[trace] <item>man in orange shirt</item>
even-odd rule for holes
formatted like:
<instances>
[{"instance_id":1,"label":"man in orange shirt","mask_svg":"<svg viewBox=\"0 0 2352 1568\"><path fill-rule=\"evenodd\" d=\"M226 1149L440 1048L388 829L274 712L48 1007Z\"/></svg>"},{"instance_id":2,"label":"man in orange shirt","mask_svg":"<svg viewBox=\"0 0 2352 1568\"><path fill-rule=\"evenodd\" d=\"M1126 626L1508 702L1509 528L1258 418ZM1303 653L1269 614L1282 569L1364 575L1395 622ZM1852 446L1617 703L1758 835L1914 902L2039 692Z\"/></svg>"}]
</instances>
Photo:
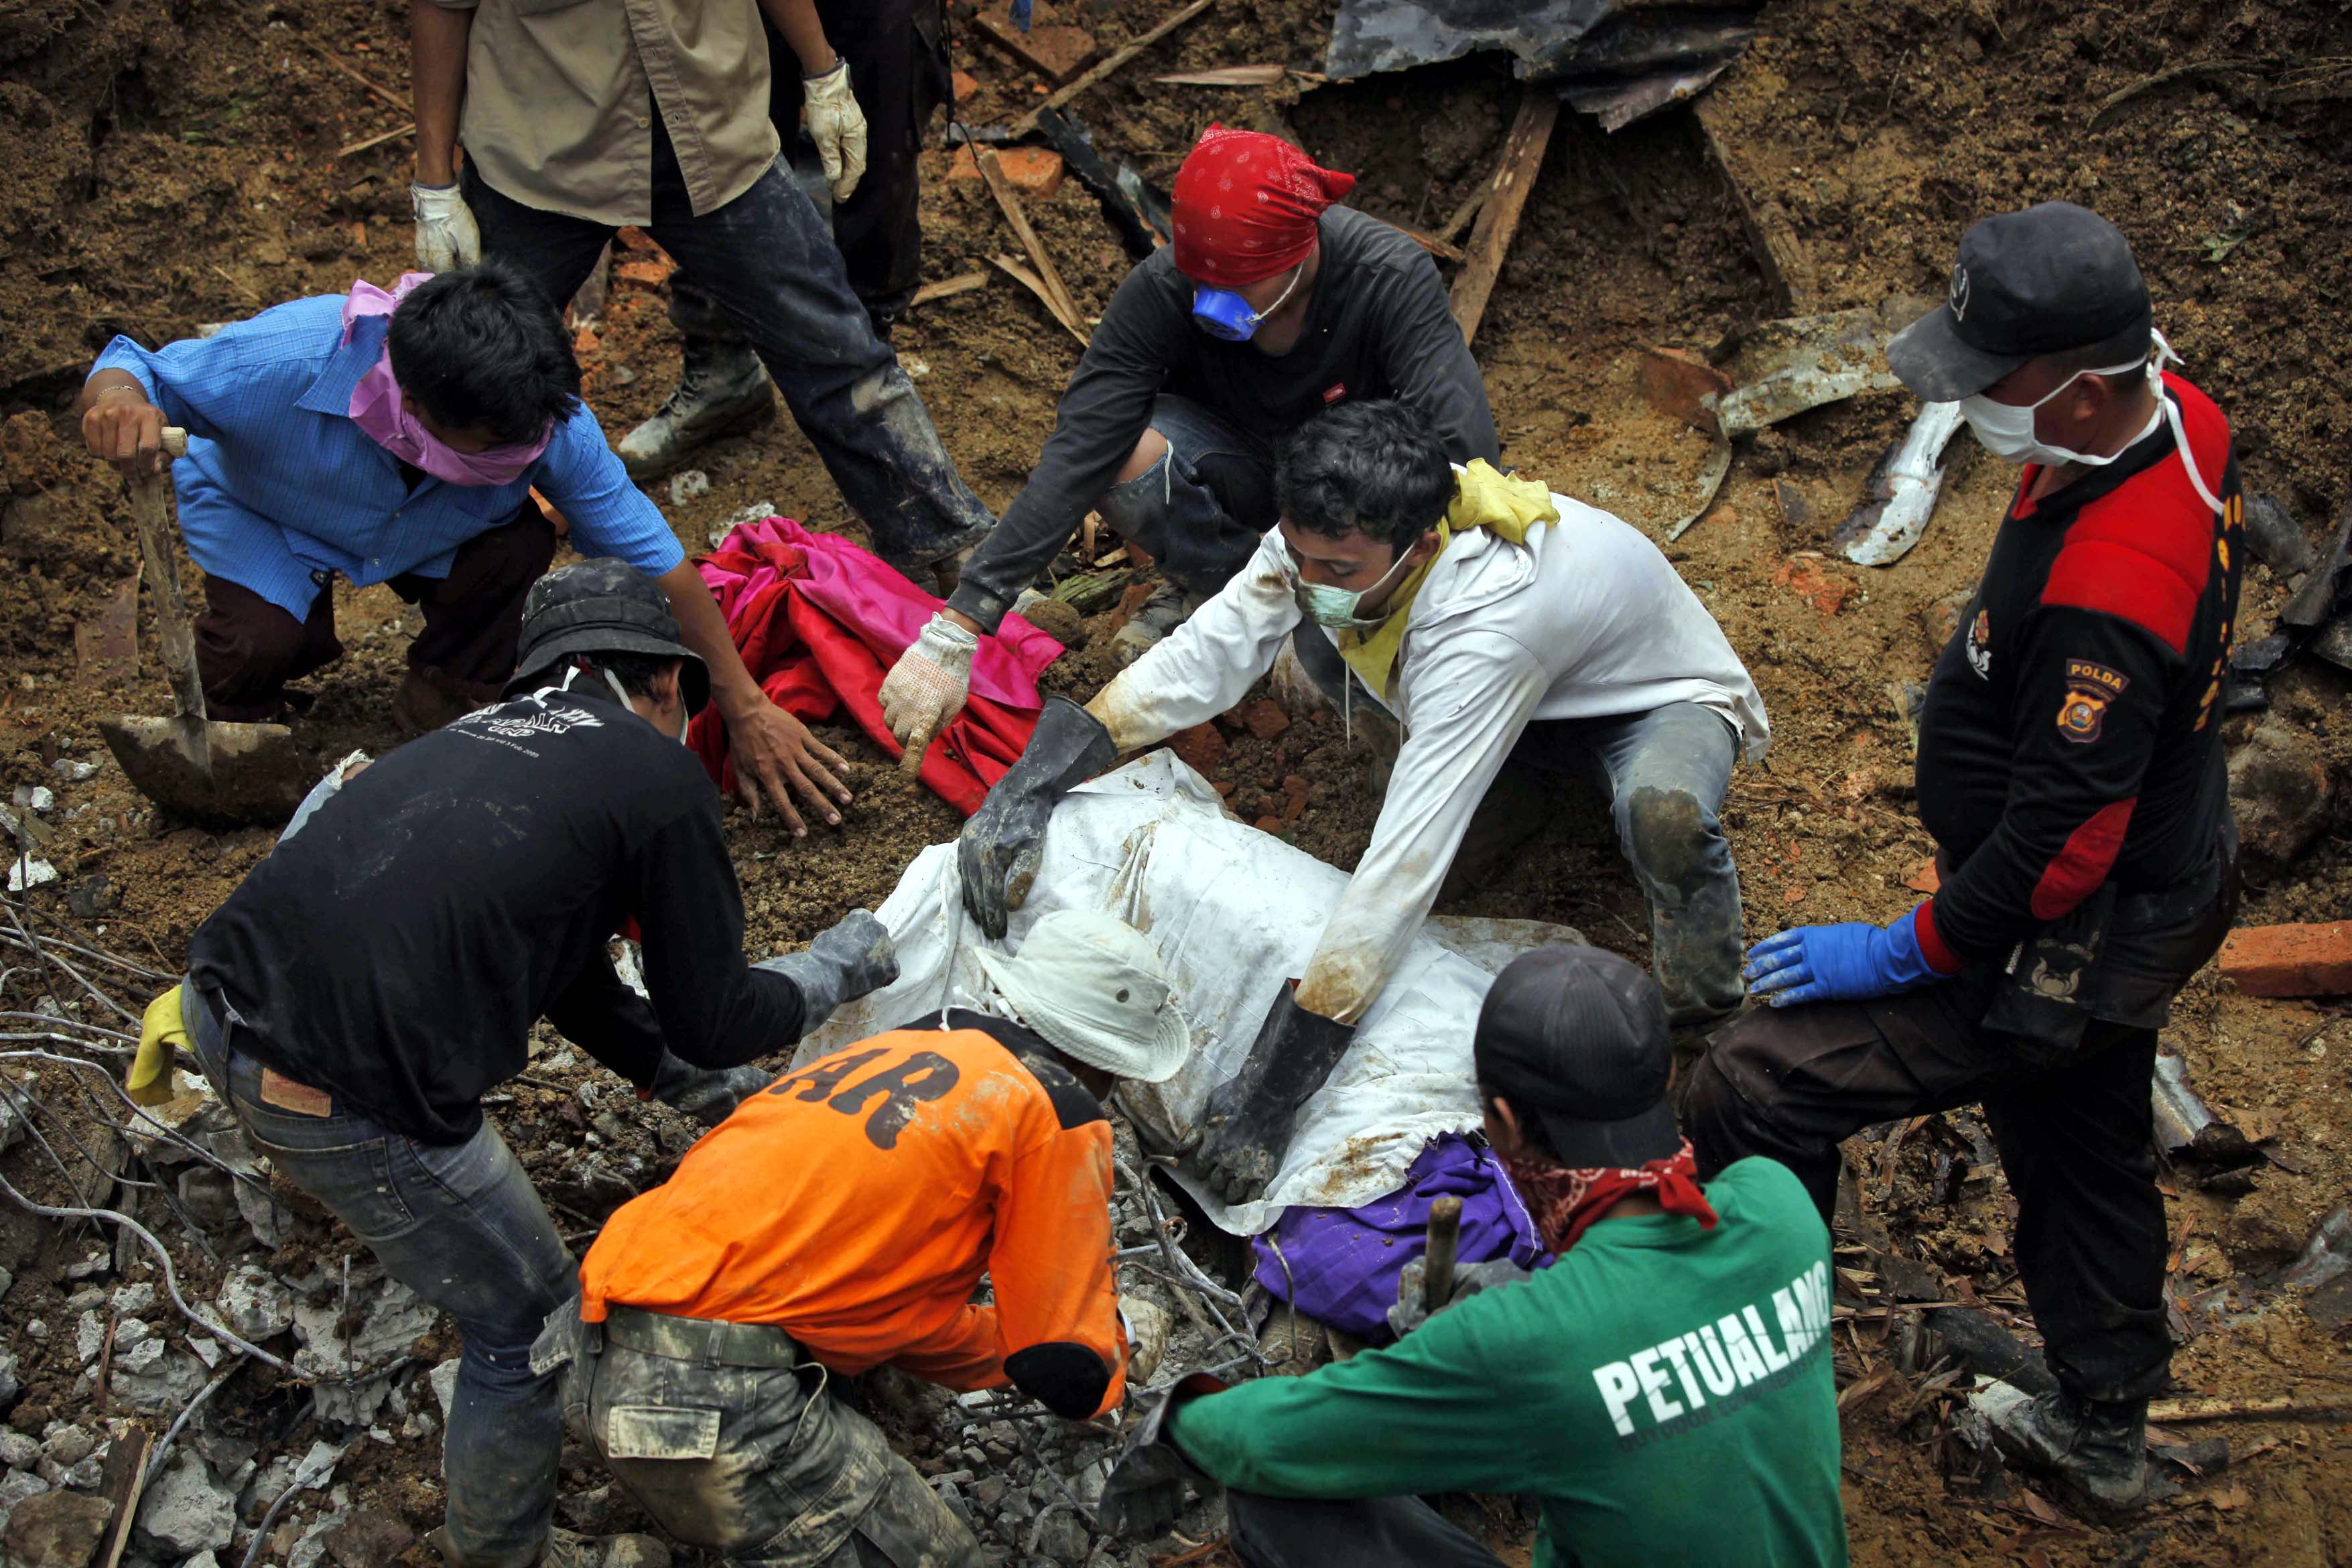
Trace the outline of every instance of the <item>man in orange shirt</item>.
<instances>
[{"instance_id":1,"label":"man in orange shirt","mask_svg":"<svg viewBox=\"0 0 2352 1568\"><path fill-rule=\"evenodd\" d=\"M954 1007L817 1059L750 1098L690 1151L670 1181L618 1210L585 1258L580 1303L551 1317L533 1364L573 1363L564 1391L567 1417L646 1509L677 1539L759 1568L845 1568L878 1560L943 1564L978 1562L978 1543L871 1422L823 1394L828 1372L851 1375L885 1363L959 1391L1016 1386L1066 1419L1086 1420L1121 1400L1127 1349L1112 1269L1112 1133L1101 1102L1117 1080L1165 1081L1187 1058L1190 1032L1152 947L1110 915L1066 910L1039 919L1014 960L982 956L992 989L984 1012ZM973 1300L985 1273L994 1300Z\"/></svg>"}]
</instances>

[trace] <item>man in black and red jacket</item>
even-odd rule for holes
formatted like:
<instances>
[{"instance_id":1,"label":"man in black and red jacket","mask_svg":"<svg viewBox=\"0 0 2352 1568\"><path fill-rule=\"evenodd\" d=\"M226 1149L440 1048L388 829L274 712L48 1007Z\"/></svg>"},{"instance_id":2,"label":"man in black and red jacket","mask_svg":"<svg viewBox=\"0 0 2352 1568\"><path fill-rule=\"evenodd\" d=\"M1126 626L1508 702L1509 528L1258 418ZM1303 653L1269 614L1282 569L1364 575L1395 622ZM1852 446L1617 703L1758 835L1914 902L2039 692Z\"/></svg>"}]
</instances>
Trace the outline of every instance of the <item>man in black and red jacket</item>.
<instances>
[{"instance_id":1,"label":"man in black and red jacket","mask_svg":"<svg viewBox=\"0 0 2352 1568\"><path fill-rule=\"evenodd\" d=\"M2014 1249L2057 1391L1997 1402L1996 1430L2012 1456L2056 1474L2093 1506L2128 1507L2142 1496L2146 1401L2168 1376L2164 1212L2152 1162L2150 1075L2172 994L2215 952L2235 910L2235 853L2218 710L2240 587L2242 502L2227 421L2209 398L2162 365L2170 357L2126 239L2095 213L2053 202L1978 223L1963 237L1947 304L1896 337L1891 367L1925 401L1957 401L1983 446L2025 468L1972 604L1935 668L1921 723L1916 779L1921 819L1938 844L1939 890L1891 924L1797 927L1756 944L1747 972L1759 1006L1720 1032L1693 1080L1686 1118L1705 1175L1748 1153L1779 1157L1805 1179L1826 1217L1834 1199L1841 1139L1868 1123L1981 1101L2019 1206Z\"/></svg>"}]
</instances>

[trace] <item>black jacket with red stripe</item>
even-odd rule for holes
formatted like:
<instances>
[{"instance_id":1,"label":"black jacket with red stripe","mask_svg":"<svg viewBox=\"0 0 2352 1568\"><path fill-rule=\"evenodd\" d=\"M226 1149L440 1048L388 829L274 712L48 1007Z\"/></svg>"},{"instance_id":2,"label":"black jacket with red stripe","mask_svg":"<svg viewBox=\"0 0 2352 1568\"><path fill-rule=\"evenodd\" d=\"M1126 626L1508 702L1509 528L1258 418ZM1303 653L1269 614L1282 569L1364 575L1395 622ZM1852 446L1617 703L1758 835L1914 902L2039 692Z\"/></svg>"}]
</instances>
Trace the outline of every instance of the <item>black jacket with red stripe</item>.
<instances>
[{"instance_id":1,"label":"black jacket with red stripe","mask_svg":"<svg viewBox=\"0 0 2352 1568\"><path fill-rule=\"evenodd\" d=\"M2169 420L2110 463L2036 500L2026 499L2040 471L2030 466L1997 536L1978 595L1932 673L1921 721L1916 775L1920 816L1940 848L1947 877L1916 926L1927 958L1942 970L2001 960L2039 926L2065 915L2109 879L2122 894L2157 891L2194 879L2206 868L2229 809L2219 710L2241 580L2242 500L2227 421L2210 398L2180 377L2165 376L2200 473L2223 507L2217 514L2183 468Z\"/></svg>"}]
</instances>

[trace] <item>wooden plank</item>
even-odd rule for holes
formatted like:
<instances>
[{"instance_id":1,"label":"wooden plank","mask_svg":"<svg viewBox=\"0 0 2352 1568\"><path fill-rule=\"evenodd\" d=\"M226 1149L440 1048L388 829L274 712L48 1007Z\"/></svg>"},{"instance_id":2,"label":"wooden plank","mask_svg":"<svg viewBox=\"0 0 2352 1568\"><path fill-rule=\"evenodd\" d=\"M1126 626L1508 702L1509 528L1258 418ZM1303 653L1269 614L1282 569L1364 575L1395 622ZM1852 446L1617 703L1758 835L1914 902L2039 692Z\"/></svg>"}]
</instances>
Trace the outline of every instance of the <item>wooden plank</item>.
<instances>
[{"instance_id":1,"label":"wooden plank","mask_svg":"<svg viewBox=\"0 0 2352 1568\"><path fill-rule=\"evenodd\" d=\"M102 1468L99 1493L113 1505L113 1511L92 1561L91 1568L117 1568L128 1542L142 1494L153 1437L144 1427L135 1425L112 1440Z\"/></svg>"},{"instance_id":2,"label":"wooden plank","mask_svg":"<svg viewBox=\"0 0 2352 1568\"><path fill-rule=\"evenodd\" d=\"M1428 252L1441 259L1459 263L1466 260L1466 253L1459 247L1428 233L1399 224L1391 224L1400 232Z\"/></svg>"},{"instance_id":3,"label":"wooden plank","mask_svg":"<svg viewBox=\"0 0 2352 1568\"><path fill-rule=\"evenodd\" d=\"M921 285L909 301L910 306L919 306L934 300L952 297L985 287L987 275L984 269L978 269Z\"/></svg>"},{"instance_id":4,"label":"wooden plank","mask_svg":"<svg viewBox=\"0 0 2352 1568\"><path fill-rule=\"evenodd\" d=\"M1507 135L1486 200L1471 233L1465 268L1456 280L1451 295L1452 310L1466 342L1474 340L1538 173L1559 115L1560 102L1549 87L1538 86L1525 89L1516 119Z\"/></svg>"},{"instance_id":5,"label":"wooden plank","mask_svg":"<svg viewBox=\"0 0 2352 1568\"><path fill-rule=\"evenodd\" d=\"M1697 99L1693 106L1711 158L1730 190L1742 218L1755 258L1780 315L1810 314L1819 293L1817 276L1808 253L1782 205L1753 189L1741 177L1728 150L1728 139L1720 124L1724 113L1718 98L1711 94Z\"/></svg>"},{"instance_id":6,"label":"wooden plank","mask_svg":"<svg viewBox=\"0 0 2352 1568\"><path fill-rule=\"evenodd\" d=\"M1005 6L974 15L972 24L980 38L1054 87L1068 82L1096 58L1099 52L1092 35L1083 29L1038 18L1025 33L1011 21Z\"/></svg>"},{"instance_id":7,"label":"wooden plank","mask_svg":"<svg viewBox=\"0 0 2352 1568\"><path fill-rule=\"evenodd\" d=\"M1043 280L1027 268L1010 257L999 255L991 258L992 263L1029 290L1045 306L1049 313L1070 331L1083 348L1090 343L1090 340L1075 323L1061 317Z\"/></svg>"},{"instance_id":8,"label":"wooden plank","mask_svg":"<svg viewBox=\"0 0 2352 1568\"><path fill-rule=\"evenodd\" d=\"M1149 79L1156 84L1234 88L1277 85L1289 74L1286 67L1276 62L1228 66L1200 71L1160 74Z\"/></svg>"},{"instance_id":9,"label":"wooden plank","mask_svg":"<svg viewBox=\"0 0 2352 1568\"><path fill-rule=\"evenodd\" d=\"M1047 251L1031 226L1018 196L1002 170L999 154L992 148L976 149L976 162L983 178L1012 227L1045 291L1045 298L1054 314L1083 342L1087 341L1075 303L1063 283Z\"/></svg>"},{"instance_id":10,"label":"wooden plank","mask_svg":"<svg viewBox=\"0 0 2352 1568\"><path fill-rule=\"evenodd\" d=\"M1132 40L1049 96L1040 107L1059 109L1086 90L1109 77L1148 48L1210 8L1216 0L1191 0L1188 5L1149 31ZM1035 127L1034 111L1016 120L1012 129L1016 135L1025 134Z\"/></svg>"}]
</instances>

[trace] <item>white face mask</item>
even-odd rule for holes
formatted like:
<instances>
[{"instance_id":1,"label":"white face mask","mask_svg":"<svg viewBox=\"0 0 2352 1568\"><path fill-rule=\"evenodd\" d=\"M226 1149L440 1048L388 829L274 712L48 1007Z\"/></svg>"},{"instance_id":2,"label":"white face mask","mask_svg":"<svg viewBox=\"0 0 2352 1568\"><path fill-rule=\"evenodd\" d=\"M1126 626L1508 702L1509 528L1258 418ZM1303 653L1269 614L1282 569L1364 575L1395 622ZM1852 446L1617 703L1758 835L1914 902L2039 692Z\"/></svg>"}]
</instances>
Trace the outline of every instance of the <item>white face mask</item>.
<instances>
[{"instance_id":1,"label":"white face mask","mask_svg":"<svg viewBox=\"0 0 2352 1568\"><path fill-rule=\"evenodd\" d=\"M1980 394L1961 399L1960 410L1979 442L2002 460L2021 464L2107 466L2168 421L2171 424L2179 455L2194 488L2215 511L2222 510L2221 503L2204 482L2194 463L2177 406L2165 395L2161 373L2166 363L2180 363L2179 357L2161 332L2152 331L2153 351L2145 359L2116 366L2079 372L2031 405L2000 404ZM2083 374L2118 375L2140 368L2153 391L2156 405L2146 426L2111 455L2085 454L2042 441L2035 431L2035 412L2072 386Z\"/></svg>"},{"instance_id":2,"label":"white face mask","mask_svg":"<svg viewBox=\"0 0 2352 1568\"><path fill-rule=\"evenodd\" d=\"M1384 625L1386 614L1364 619L1357 615L1362 598L1379 592L1410 558L1410 550L1399 554L1391 566L1376 582L1364 589L1348 589L1297 581L1294 585L1295 598L1303 615L1318 625L1329 629L1364 631Z\"/></svg>"}]
</instances>

